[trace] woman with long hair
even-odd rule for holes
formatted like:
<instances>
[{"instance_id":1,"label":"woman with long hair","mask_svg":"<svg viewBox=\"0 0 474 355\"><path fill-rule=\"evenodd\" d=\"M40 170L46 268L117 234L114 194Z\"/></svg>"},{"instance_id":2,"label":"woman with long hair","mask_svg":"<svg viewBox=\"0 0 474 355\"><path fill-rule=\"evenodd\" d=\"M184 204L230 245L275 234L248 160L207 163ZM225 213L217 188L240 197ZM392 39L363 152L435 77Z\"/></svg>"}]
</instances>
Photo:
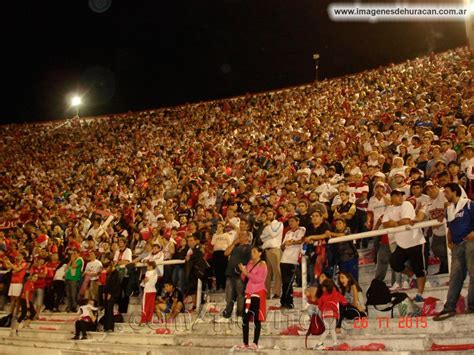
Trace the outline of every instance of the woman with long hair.
<instances>
[{"instance_id":1,"label":"woman with long hair","mask_svg":"<svg viewBox=\"0 0 474 355\"><path fill-rule=\"evenodd\" d=\"M257 350L261 329L261 322L266 320L266 295L267 291L265 287L265 282L267 275L267 266L263 259L263 249L260 247L254 247L251 251L251 259L247 265L239 264L242 277L247 283L245 289L245 309L242 317L243 319L243 344L235 348L240 349L244 349ZM252 318L255 325L253 343L249 346L249 323Z\"/></svg>"},{"instance_id":2,"label":"woman with long hair","mask_svg":"<svg viewBox=\"0 0 474 355\"><path fill-rule=\"evenodd\" d=\"M361 318L366 317L366 313L365 300L362 290L360 286L351 273L345 272L340 272L338 277L338 281L341 293L347 301L349 303L345 306L341 305L340 310L340 316L336 328L336 332L340 334L342 322L344 318L351 320L357 318Z\"/></svg>"}]
</instances>

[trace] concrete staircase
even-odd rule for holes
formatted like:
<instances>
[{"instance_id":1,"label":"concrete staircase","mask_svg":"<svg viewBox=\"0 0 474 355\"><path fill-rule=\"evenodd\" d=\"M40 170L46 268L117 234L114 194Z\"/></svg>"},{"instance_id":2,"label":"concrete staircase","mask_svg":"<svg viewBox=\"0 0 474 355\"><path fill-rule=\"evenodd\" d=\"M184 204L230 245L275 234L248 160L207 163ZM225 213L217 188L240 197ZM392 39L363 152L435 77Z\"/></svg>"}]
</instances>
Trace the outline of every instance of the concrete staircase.
<instances>
[{"instance_id":1,"label":"concrete staircase","mask_svg":"<svg viewBox=\"0 0 474 355\"><path fill-rule=\"evenodd\" d=\"M141 309L139 298L131 298L129 313L125 317L125 323L117 324L115 333L89 333L89 339L84 341L73 341L69 339L73 336L75 313L42 313L39 321L31 322L31 329L22 329L17 333L8 328L0 328L0 355L58 355L119 354L144 355L173 354L230 354L239 352L232 347L241 343L241 323L239 319L223 322L218 312L224 308L224 294L212 293L200 314L194 313L181 314L171 325L155 322L149 326L139 327L137 323ZM377 353L384 354L413 354L438 353L430 350L433 343L445 345L474 344L474 315L460 315L443 322L435 322L430 318L400 318L396 309L393 319L388 318L391 314L379 312L371 309L366 324L346 320L343 324L343 333L337 337L340 344L347 343L352 347L363 346L373 343L385 345L385 350ZM267 322L263 325L259 354L275 354L314 353L315 350L305 350L304 336L281 336L281 332L289 327L299 327L303 334L309 323L309 317L302 308L301 297L296 297L294 310L273 310L268 312ZM438 309L442 307L447 294L448 275L429 276L430 285L424 295L439 298ZM367 290L375 270L375 265L369 264L360 267L360 282L363 289ZM474 353L474 349L463 351L444 351L439 353L467 354ZM312 347L318 342L318 337L310 336L307 346ZM268 306L278 307L279 300L270 300ZM333 350L332 354L347 354L347 351ZM429 274L436 272L438 266L431 266ZM413 297L416 290L403 290ZM354 351L358 354L373 353L369 351ZM467 295L467 283L461 294ZM294 291L301 294L301 288Z\"/></svg>"}]
</instances>

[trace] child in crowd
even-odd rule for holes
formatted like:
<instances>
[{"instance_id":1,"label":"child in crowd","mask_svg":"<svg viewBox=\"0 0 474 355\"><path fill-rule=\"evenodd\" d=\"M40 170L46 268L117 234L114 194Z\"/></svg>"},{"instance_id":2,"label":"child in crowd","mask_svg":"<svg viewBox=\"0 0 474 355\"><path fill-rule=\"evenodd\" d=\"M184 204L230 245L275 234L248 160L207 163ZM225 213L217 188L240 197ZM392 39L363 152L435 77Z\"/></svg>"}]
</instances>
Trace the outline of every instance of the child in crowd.
<instances>
[{"instance_id":1,"label":"child in crowd","mask_svg":"<svg viewBox=\"0 0 474 355\"><path fill-rule=\"evenodd\" d=\"M170 321L174 320L179 313L183 311L184 307L184 300L183 293L170 282L166 282L164 288L165 288L165 292L164 296L159 298L159 302L156 307L156 312L159 318L163 320L163 313L166 314L166 318Z\"/></svg>"},{"instance_id":2,"label":"child in crowd","mask_svg":"<svg viewBox=\"0 0 474 355\"><path fill-rule=\"evenodd\" d=\"M337 322L340 317L339 308L339 304L346 306L348 303L344 297L336 290L334 282L330 279L326 279L322 284L322 294L317 303L325 324L325 332L321 336L319 343L315 347L315 349L320 350L324 349L324 342L328 334L331 334L334 346L337 346L337 339L336 328Z\"/></svg>"},{"instance_id":3,"label":"child in crowd","mask_svg":"<svg viewBox=\"0 0 474 355\"><path fill-rule=\"evenodd\" d=\"M341 331L341 327L343 319L351 319L366 317L365 297L360 286L357 282L353 277L351 273L340 271L338 279L340 288L342 294L348 303L346 307L341 305L340 310L340 315L339 319L337 323L336 332L339 334Z\"/></svg>"},{"instance_id":4,"label":"child in crowd","mask_svg":"<svg viewBox=\"0 0 474 355\"><path fill-rule=\"evenodd\" d=\"M20 316L17 321L16 328L15 327L16 332L23 327L28 328L30 323L36 316L36 311L33 304L33 298L35 286L34 285L38 278L38 274L32 274L30 277L25 277L26 281L23 287L21 295L20 304L21 312ZM26 320L25 324L22 323Z\"/></svg>"},{"instance_id":5,"label":"child in crowd","mask_svg":"<svg viewBox=\"0 0 474 355\"><path fill-rule=\"evenodd\" d=\"M142 313L141 320L140 324L143 325L152 321L153 313L155 308L156 292L156 284L158 279L158 275L156 271L156 262L150 259L147 263L147 270L142 284L144 288L143 294L142 307Z\"/></svg>"},{"instance_id":6,"label":"child in crowd","mask_svg":"<svg viewBox=\"0 0 474 355\"><path fill-rule=\"evenodd\" d=\"M332 264L338 266L340 271L348 272L352 274L355 280L358 280L359 273L358 266L358 253L354 243L351 241L345 242L337 243L333 250L334 252ZM335 218L335 226L334 231L326 231L326 234L331 238L340 237L351 234L351 230L347 226L346 220L342 217Z\"/></svg>"}]
</instances>

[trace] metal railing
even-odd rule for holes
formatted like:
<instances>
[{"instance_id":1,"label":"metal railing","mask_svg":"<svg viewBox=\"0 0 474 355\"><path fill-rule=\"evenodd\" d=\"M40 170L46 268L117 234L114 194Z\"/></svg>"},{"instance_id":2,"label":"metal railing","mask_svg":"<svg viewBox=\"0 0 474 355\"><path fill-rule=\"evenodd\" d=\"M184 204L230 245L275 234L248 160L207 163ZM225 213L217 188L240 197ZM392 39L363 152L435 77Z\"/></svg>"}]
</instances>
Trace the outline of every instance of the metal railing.
<instances>
[{"instance_id":1,"label":"metal railing","mask_svg":"<svg viewBox=\"0 0 474 355\"><path fill-rule=\"evenodd\" d=\"M446 222L440 222L437 220L430 220L417 223L413 225L407 225L389 228L381 229L339 237L332 238L328 240L328 244L333 244L357 240L389 234L401 232L409 230L433 227L444 226L445 230L445 236L447 235L447 227ZM303 308L307 307L307 298L305 292L307 285L307 259L303 256L301 261L302 275L302 291L303 289L302 300ZM445 237L447 249L448 273L451 271L451 252L448 246L447 238Z\"/></svg>"}]
</instances>

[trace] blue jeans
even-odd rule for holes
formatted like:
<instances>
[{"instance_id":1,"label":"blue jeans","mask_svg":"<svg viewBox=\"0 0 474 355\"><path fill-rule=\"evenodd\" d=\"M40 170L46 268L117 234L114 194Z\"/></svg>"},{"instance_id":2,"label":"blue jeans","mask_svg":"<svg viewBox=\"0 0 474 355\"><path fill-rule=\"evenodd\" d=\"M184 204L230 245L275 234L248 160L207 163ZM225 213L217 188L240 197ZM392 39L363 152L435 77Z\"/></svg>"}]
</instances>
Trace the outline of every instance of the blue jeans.
<instances>
[{"instance_id":1,"label":"blue jeans","mask_svg":"<svg viewBox=\"0 0 474 355\"><path fill-rule=\"evenodd\" d=\"M461 292L467 273L469 273L469 283L467 305L470 309L474 309L474 241L466 241L455 246L452 250L451 270L450 274L449 287L446 303L443 310L450 311L455 311L457 302Z\"/></svg>"},{"instance_id":2,"label":"blue jeans","mask_svg":"<svg viewBox=\"0 0 474 355\"><path fill-rule=\"evenodd\" d=\"M181 265L175 265L175 266L172 272L172 281L174 286L178 288L183 292L184 292L185 286L185 274L184 267Z\"/></svg>"}]
</instances>

